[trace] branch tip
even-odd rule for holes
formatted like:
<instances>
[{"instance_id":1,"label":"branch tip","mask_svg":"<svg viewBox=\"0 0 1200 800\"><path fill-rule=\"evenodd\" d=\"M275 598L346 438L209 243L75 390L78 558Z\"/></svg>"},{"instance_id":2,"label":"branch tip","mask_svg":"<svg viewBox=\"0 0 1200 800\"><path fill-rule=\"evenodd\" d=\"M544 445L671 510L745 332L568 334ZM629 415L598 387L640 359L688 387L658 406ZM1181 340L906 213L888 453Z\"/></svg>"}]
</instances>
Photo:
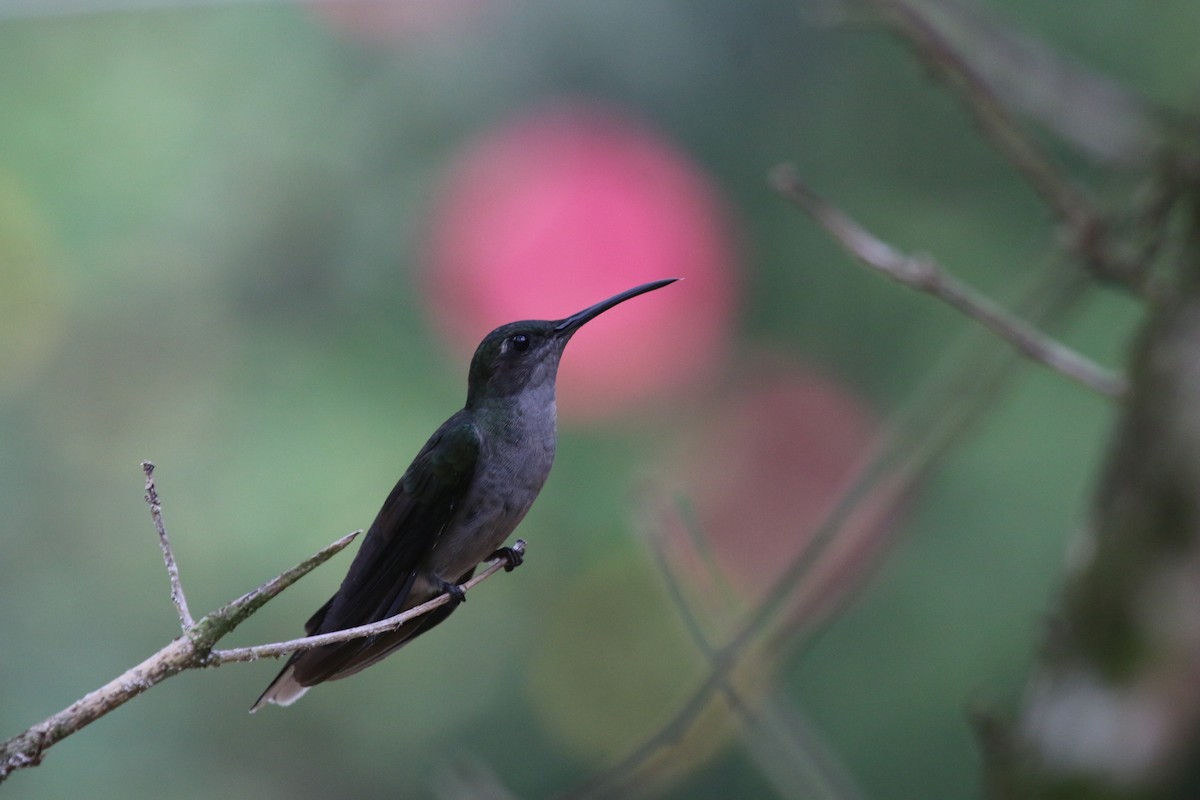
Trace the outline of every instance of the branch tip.
<instances>
[{"instance_id":1,"label":"branch tip","mask_svg":"<svg viewBox=\"0 0 1200 800\"><path fill-rule=\"evenodd\" d=\"M149 506L154 526L158 536L165 566L169 577L171 598L180 620L181 629L185 633L195 626L195 622L190 612L181 581L177 564L162 517L162 508L154 477L155 466L150 460L145 460L140 463L146 479L145 486L145 500Z\"/></svg>"}]
</instances>

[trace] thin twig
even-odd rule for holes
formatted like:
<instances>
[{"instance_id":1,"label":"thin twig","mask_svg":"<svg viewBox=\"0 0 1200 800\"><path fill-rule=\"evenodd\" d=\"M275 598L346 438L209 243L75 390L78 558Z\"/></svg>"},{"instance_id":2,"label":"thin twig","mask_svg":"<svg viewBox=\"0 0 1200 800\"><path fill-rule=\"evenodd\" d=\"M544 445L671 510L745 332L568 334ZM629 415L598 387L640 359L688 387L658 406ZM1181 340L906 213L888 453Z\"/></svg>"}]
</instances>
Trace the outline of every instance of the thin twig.
<instances>
[{"instance_id":1,"label":"thin twig","mask_svg":"<svg viewBox=\"0 0 1200 800\"><path fill-rule=\"evenodd\" d=\"M145 488L145 500L149 506L154 526L159 538L163 558L170 582L171 598L180 619L181 629L185 632L195 624L189 609L181 582L178 568L163 520L161 503L157 491L154 479L155 465L149 461L142 461L142 469L146 477Z\"/></svg>"},{"instance_id":2,"label":"thin twig","mask_svg":"<svg viewBox=\"0 0 1200 800\"><path fill-rule=\"evenodd\" d=\"M362 533L361 528L342 537L293 567L207 615L198 622L196 628L200 629L206 622L211 621L215 624L236 626L302 577L343 549Z\"/></svg>"},{"instance_id":3,"label":"thin twig","mask_svg":"<svg viewBox=\"0 0 1200 800\"><path fill-rule=\"evenodd\" d=\"M380 621L334 632L268 644L224 650L212 650L204 666L218 666L225 663L252 661L262 658L275 657L384 633L397 629L407 621L425 614L449 602L450 594L441 594L435 598L401 613ZM508 561L501 556L485 562L484 570L460 586L464 591L468 591L507 565ZM511 548L519 555L524 555L526 542L519 538Z\"/></svg>"},{"instance_id":4,"label":"thin twig","mask_svg":"<svg viewBox=\"0 0 1200 800\"><path fill-rule=\"evenodd\" d=\"M953 277L929 257L903 254L872 234L845 213L825 201L809 189L790 165L783 165L772 171L771 182L775 189L814 218L853 256L864 265L910 287L934 296L987 327L1027 357L1045 365L1087 387L1109 397L1121 398L1126 390L1126 381L1005 310L986 296Z\"/></svg>"}]
</instances>

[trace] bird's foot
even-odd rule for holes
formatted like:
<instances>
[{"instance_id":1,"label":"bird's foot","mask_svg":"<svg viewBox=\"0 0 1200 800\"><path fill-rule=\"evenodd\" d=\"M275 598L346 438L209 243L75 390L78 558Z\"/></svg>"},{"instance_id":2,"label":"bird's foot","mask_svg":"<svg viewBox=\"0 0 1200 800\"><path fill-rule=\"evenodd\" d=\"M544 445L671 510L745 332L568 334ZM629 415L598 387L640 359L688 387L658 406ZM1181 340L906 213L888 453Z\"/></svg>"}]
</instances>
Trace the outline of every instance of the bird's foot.
<instances>
[{"instance_id":1,"label":"bird's foot","mask_svg":"<svg viewBox=\"0 0 1200 800\"><path fill-rule=\"evenodd\" d=\"M510 572L523 563L524 557L524 544L523 540L518 540L515 547L504 547L499 549L489 556L488 560L497 559L501 559L505 562L504 566L505 572Z\"/></svg>"},{"instance_id":2,"label":"bird's foot","mask_svg":"<svg viewBox=\"0 0 1200 800\"><path fill-rule=\"evenodd\" d=\"M452 603L456 606L466 602L466 591L461 585L442 580L440 587L442 592L450 596Z\"/></svg>"}]
</instances>

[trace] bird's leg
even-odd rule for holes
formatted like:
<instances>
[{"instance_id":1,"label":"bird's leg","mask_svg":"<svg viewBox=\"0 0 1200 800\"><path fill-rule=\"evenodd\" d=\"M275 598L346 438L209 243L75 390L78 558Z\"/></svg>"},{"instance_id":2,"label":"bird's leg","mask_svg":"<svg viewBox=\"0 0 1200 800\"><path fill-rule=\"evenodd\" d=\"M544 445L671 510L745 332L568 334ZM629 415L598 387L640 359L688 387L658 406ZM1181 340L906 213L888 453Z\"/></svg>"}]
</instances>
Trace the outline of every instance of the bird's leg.
<instances>
[{"instance_id":1,"label":"bird's leg","mask_svg":"<svg viewBox=\"0 0 1200 800\"><path fill-rule=\"evenodd\" d=\"M502 547L490 555L486 560L499 559L503 559L505 563L504 568L506 572L510 572L523 563L524 557L524 548L506 547Z\"/></svg>"},{"instance_id":2,"label":"bird's leg","mask_svg":"<svg viewBox=\"0 0 1200 800\"><path fill-rule=\"evenodd\" d=\"M439 578L439 589L444 593L449 595L452 603L456 606L466 602L466 594L465 590L461 585L444 580Z\"/></svg>"}]
</instances>

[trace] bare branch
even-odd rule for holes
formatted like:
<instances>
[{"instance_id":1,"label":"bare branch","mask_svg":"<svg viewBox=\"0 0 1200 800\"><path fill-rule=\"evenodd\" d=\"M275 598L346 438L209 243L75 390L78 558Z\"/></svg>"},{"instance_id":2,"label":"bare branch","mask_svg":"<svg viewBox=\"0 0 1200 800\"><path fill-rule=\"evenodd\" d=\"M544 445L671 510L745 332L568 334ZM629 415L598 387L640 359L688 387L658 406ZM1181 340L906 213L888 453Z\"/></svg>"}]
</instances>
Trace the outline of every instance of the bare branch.
<instances>
[{"instance_id":1,"label":"bare branch","mask_svg":"<svg viewBox=\"0 0 1200 800\"><path fill-rule=\"evenodd\" d=\"M443 594L427 602L381 621L334 632L280 642L234 649L212 651L206 661L205 666L217 666L226 663L252 661L262 658L275 657L388 632L396 629L409 620L426 614L450 601L450 594ZM482 571L460 587L465 591L473 588L507 565L507 560L501 556L490 560ZM517 539L512 548L519 556L524 554L526 546L524 539Z\"/></svg>"},{"instance_id":2,"label":"bare branch","mask_svg":"<svg viewBox=\"0 0 1200 800\"><path fill-rule=\"evenodd\" d=\"M1089 202L1079 189L1063 176L1027 135L993 91L989 84L932 22L926 13L905 0L868 0L884 16L894 29L910 42L918 55L944 80L956 90L966 106L974 115L983 133L1003 156L1017 169L1063 222L1073 230L1081 231L1092 226L1094 215Z\"/></svg>"},{"instance_id":3,"label":"bare branch","mask_svg":"<svg viewBox=\"0 0 1200 800\"><path fill-rule=\"evenodd\" d=\"M195 621L188 612L161 514L161 507L153 479L154 465L148 461L142 463L146 478L146 494L172 583L172 595L180 614L183 634L136 666L52 716L0 744L0 783L15 770L39 765L46 749L168 678L186 670L214 666L233 661L248 661L367 636L395 628L407 620L425 614L449 601L449 595L443 595L403 614L381 622L331 634L286 642L224 651L213 651L214 644L228 634L271 599L347 546L361 531L343 536L295 566L251 591ZM484 570L462 587L469 590L511 562L506 558L498 557L488 561ZM512 548L518 556L525 554L525 542L519 539Z\"/></svg>"},{"instance_id":4,"label":"bare branch","mask_svg":"<svg viewBox=\"0 0 1200 800\"><path fill-rule=\"evenodd\" d=\"M905 0L867 0L868 4L880 13L894 31L908 42L934 73L953 89L977 122L983 134L995 148L1025 179L1061 222L1068 247L1084 261L1097 277L1116 282L1145 297L1159 300L1163 289L1153 281L1148 263L1141 259L1125 255L1113 244L1112 221L1087 193L1061 172L1016 120L992 84L976 67L973 59L944 32L933 12L955 15L961 27L970 15L966 9L947 0L918 4ZM1112 108L1105 108L1106 117L1116 113Z\"/></svg>"},{"instance_id":5,"label":"bare branch","mask_svg":"<svg viewBox=\"0 0 1200 800\"><path fill-rule=\"evenodd\" d=\"M180 619L181 629L185 632L195 624L190 612L182 586L178 568L163 520L161 503L158 496L154 478L155 465L149 461L142 461L142 469L146 477L145 490L145 499L150 508L153 521L159 539L163 557L171 587L171 598Z\"/></svg>"},{"instance_id":6,"label":"bare branch","mask_svg":"<svg viewBox=\"0 0 1200 800\"><path fill-rule=\"evenodd\" d=\"M231 650L213 650L213 645L271 599L348 545L362 531L356 531L335 541L296 566L187 626L181 636L136 666L49 718L0 744L0 783L14 770L39 765L46 749L168 678L185 670L216 666L235 661L249 661L364 637L387 631L449 602L449 595L444 594L420 606L381 622L329 634L290 641ZM488 560L483 571L462 586L471 589L510 563L505 557ZM512 549L523 556L526 546L524 540L517 540ZM158 505L156 497L151 503L152 509Z\"/></svg>"},{"instance_id":7,"label":"bare branch","mask_svg":"<svg viewBox=\"0 0 1200 800\"><path fill-rule=\"evenodd\" d=\"M774 188L820 223L859 262L905 285L934 296L984 325L1030 359L1039 362L1089 388L1109 397L1121 398L1126 390L1126 381L1008 312L987 297L952 276L930 258L903 254L873 235L845 213L821 199L804 184L792 166L782 165L772 172L771 181Z\"/></svg>"},{"instance_id":8,"label":"bare branch","mask_svg":"<svg viewBox=\"0 0 1200 800\"><path fill-rule=\"evenodd\" d=\"M0 783L14 770L40 765L45 750L166 679L188 669L203 667L214 643L232 630L265 602L344 548L358 535L354 532L337 540L300 564L248 594L218 609L187 627L182 635L136 666L52 716L0 744Z\"/></svg>"},{"instance_id":9,"label":"bare branch","mask_svg":"<svg viewBox=\"0 0 1200 800\"><path fill-rule=\"evenodd\" d=\"M0 744L0 783L14 770L40 765L46 749L168 678L187 668L195 660L196 644L186 636L181 636L139 664L54 715Z\"/></svg>"},{"instance_id":10,"label":"bare branch","mask_svg":"<svg viewBox=\"0 0 1200 800\"><path fill-rule=\"evenodd\" d=\"M1085 64L1028 31L1004 24L980 4L962 0L920 0L924 27L936 26L939 37L953 49L959 62L969 61L971 70L978 80L987 85L994 99L1023 119L1032 120L1100 164L1129 168L1144 166L1153 158L1155 142L1162 138L1161 126L1170 120L1170 113L1132 90L1128 85Z\"/></svg>"}]
</instances>

